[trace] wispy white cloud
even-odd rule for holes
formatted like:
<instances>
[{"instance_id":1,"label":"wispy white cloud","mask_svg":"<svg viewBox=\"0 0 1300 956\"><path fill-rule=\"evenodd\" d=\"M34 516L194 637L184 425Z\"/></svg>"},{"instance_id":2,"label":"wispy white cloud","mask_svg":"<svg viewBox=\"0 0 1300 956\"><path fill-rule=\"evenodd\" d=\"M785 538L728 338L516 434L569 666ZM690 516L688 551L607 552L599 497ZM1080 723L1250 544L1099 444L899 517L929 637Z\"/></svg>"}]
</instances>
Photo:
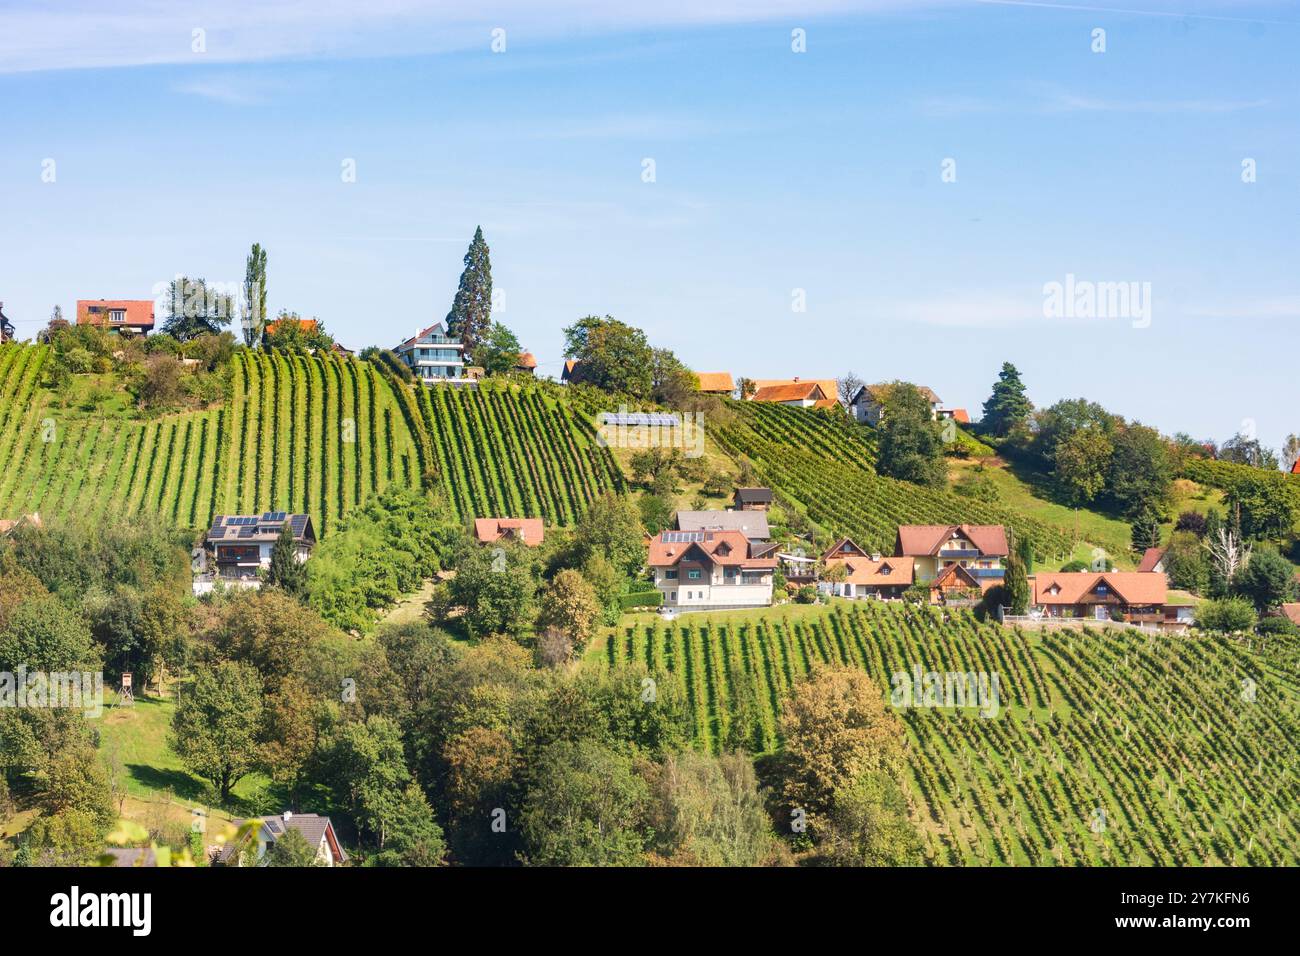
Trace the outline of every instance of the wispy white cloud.
<instances>
[{"instance_id":1,"label":"wispy white cloud","mask_svg":"<svg viewBox=\"0 0 1300 956\"><path fill-rule=\"evenodd\" d=\"M961 94L923 97L916 102L917 110L926 115L941 118L968 115L991 114L1115 113L1150 114L1218 114L1265 108L1273 104L1266 98L1242 99L1206 98L1185 99L1126 98L1089 96L1066 92L1051 92L1038 94L1018 94L977 96Z\"/></svg>"},{"instance_id":2,"label":"wispy white cloud","mask_svg":"<svg viewBox=\"0 0 1300 956\"><path fill-rule=\"evenodd\" d=\"M219 4L195 0L73 0L7 0L0 10L0 72L193 63L198 64L350 56L427 54L489 47L492 28L506 29L507 52L560 36L655 28L785 20L800 26L821 15L864 13L953 5L958 0L719 0L704 5L695 0L659 0L655 3L609 2L605 0L494 0L473 4L459 0L224 0ZM204 52L195 52L195 31L201 29Z\"/></svg>"}]
</instances>

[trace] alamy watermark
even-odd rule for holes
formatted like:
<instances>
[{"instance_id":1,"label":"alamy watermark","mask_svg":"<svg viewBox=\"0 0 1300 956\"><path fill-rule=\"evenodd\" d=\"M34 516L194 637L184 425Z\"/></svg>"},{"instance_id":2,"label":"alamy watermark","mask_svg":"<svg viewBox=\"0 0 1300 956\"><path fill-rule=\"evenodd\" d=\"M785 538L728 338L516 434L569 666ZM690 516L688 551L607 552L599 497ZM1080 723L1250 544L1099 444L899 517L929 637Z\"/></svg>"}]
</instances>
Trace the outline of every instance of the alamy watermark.
<instances>
[{"instance_id":1,"label":"alamy watermark","mask_svg":"<svg viewBox=\"0 0 1300 956\"><path fill-rule=\"evenodd\" d=\"M0 708L62 709L81 709L87 717L99 717L104 709L103 672L29 671L25 665L20 665L16 672L0 671Z\"/></svg>"},{"instance_id":2,"label":"alamy watermark","mask_svg":"<svg viewBox=\"0 0 1300 956\"><path fill-rule=\"evenodd\" d=\"M1000 682L998 673L974 672L948 672L924 671L918 663L911 673L899 671L892 674L890 704L896 708L954 708L978 710L980 716L989 719L996 718L1000 711Z\"/></svg>"},{"instance_id":3,"label":"alamy watermark","mask_svg":"<svg viewBox=\"0 0 1300 956\"><path fill-rule=\"evenodd\" d=\"M1043 285L1043 314L1045 318L1073 318L1130 319L1134 328L1147 328L1151 325L1152 311L1151 283L1134 281L1098 282L1077 279L1073 273L1068 273L1064 282L1052 281Z\"/></svg>"}]
</instances>

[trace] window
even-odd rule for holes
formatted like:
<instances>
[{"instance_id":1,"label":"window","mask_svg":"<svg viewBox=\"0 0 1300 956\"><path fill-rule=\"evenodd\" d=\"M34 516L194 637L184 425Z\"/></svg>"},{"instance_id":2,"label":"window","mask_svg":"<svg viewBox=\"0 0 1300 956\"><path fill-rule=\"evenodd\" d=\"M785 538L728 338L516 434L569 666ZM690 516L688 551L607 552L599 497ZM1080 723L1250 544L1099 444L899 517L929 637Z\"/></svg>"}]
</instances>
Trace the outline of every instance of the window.
<instances>
[{"instance_id":1,"label":"window","mask_svg":"<svg viewBox=\"0 0 1300 956\"><path fill-rule=\"evenodd\" d=\"M664 572L665 579L670 580L678 580L678 569L669 569Z\"/></svg>"},{"instance_id":2,"label":"window","mask_svg":"<svg viewBox=\"0 0 1300 956\"><path fill-rule=\"evenodd\" d=\"M693 580L699 580L701 577L701 571L697 569L688 571L688 579Z\"/></svg>"},{"instance_id":3,"label":"window","mask_svg":"<svg viewBox=\"0 0 1300 956\"><path fill-rule=\"evenodd\" d=\"M676 602L677 598L677 591L670 591L668 596L669 602Z\"/></svg>"},{"instance_id":4,"label":"window","mask_svg":"<svg viewBox=\"0 0 1300 956\"><path fill-rule=\"evenodd\" d=\"M109 321L113 323L123 323L125 320L126 314L125 310L117 309L109 310Z\"/></svg>"}]
</instances>

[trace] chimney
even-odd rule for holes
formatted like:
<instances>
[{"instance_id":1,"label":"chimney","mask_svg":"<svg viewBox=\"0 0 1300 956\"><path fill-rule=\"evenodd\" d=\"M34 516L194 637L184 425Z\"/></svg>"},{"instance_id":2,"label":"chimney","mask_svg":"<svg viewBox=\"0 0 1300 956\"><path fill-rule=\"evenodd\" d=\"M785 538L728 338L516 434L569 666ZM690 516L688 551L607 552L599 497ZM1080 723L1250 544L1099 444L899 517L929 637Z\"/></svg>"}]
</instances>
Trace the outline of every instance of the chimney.
<instances>
[{"instance_id":1,"label":"chimney","mask_svg":"<svg viewBox=\"0 0 1300 956\"><path fill-rule=\"evenodd\" d=\"M882 556L880 552L876 551L871 553L871 560L874 562L878 562L882 560Z\"/></svg>"},{"instance_id":2,"label":"chimney","mask_svg":"<svg viewBox=\"0 0 1300 956\"><path fill-rule=\"evenodd\" d=\"M286 823L291 819L293 815L291 811L286 811L282 814L282 818Z\"/></svg>"}]
</instances>

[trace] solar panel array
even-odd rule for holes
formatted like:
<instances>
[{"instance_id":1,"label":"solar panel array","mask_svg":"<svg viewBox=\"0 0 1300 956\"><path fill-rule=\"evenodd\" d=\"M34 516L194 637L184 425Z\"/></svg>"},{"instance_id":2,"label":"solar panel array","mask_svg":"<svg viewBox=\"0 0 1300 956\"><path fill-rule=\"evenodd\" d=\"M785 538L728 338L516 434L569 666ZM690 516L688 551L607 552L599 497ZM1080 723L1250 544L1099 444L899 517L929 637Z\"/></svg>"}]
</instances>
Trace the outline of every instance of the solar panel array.
<instances>
[{"instance_id":1,"label":"solar panel array","mask_svg":"<svg viewBox=\"0 0 1300 956\"><path fill-rule=\"evenodd\" d=\"M665 543L687 543L704 541L706 533L701 531L666 531L662 533L661 541Z\"/></svg>"},{"instance_id":2,"label":"solar panel array","mask_svg":"<svg viewBox=\"0 0 1300 956\"><path fill-rule=\"evenodd\" d=\"M680 424L679 418L675 415L664 413L623 413L605 412L600 415L601 423L606 425L625 426L648 426L675 427Z\"/></svg>"},{"instance_id":3,"label":"solar panel array","mask_svg":"<svg viewBox=\"0 0 1300 956\"><path fill-rule=\"evenodd\" d=\"M277 511L273 512L267 512L262 516L262 520L268 522L277 522L281 523L287 518L287 513L283 511Z\"/></svg>"}]
</instances>

